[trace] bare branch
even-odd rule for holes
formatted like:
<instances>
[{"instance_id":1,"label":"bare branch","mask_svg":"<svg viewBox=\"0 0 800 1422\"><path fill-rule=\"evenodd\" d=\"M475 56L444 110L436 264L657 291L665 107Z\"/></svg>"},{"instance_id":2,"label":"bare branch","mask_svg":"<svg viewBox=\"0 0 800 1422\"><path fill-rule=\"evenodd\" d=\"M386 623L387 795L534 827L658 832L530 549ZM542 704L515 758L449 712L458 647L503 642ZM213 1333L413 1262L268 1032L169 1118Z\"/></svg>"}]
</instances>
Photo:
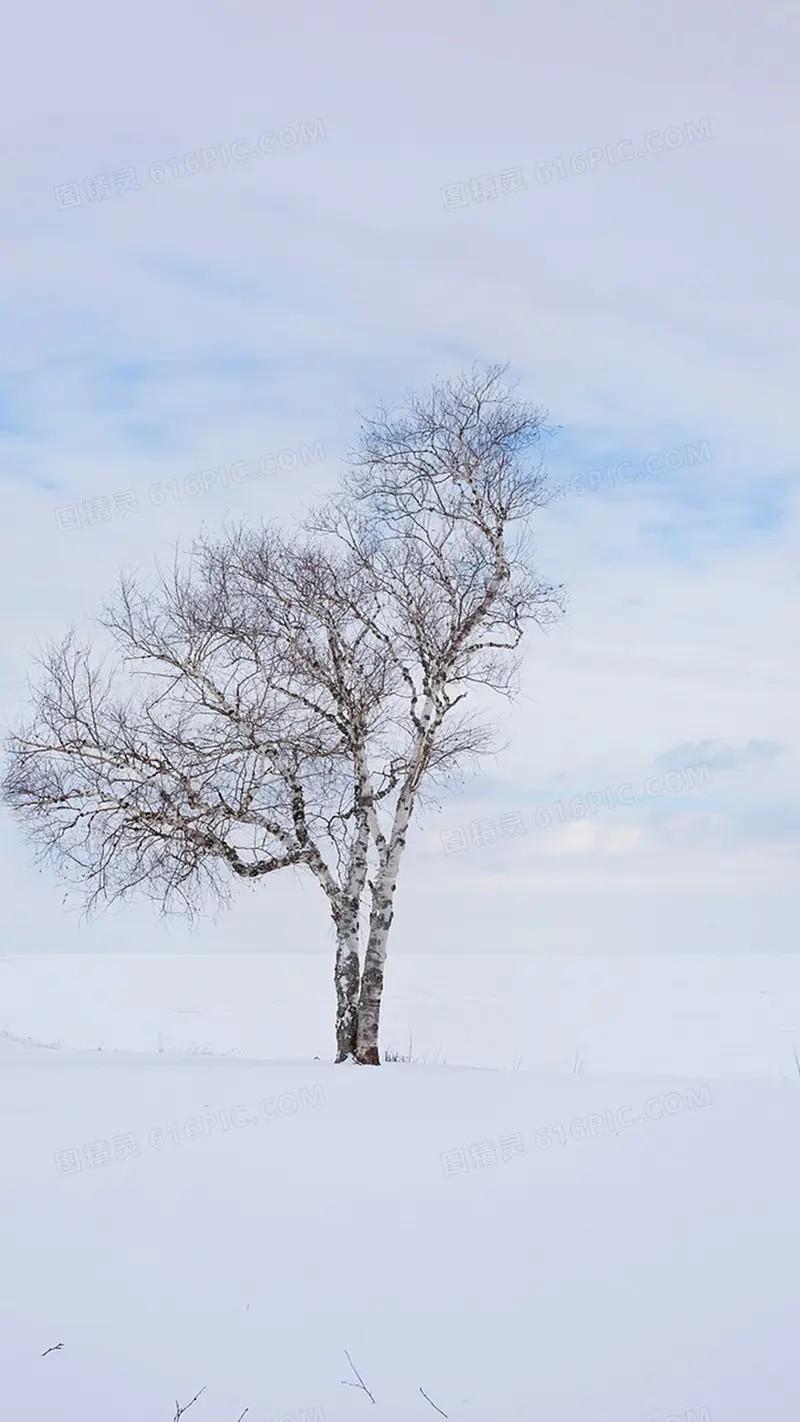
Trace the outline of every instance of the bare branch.
<instances>
[{"instance_id":1,"label":"bare branch","mask_svg":"<svg viewBox=\"0 0 800 1422\"><path fill-rule=\"evenodd\" d=\"M437 1413L445 1418L449 1415L438 1407L420 1385L419 1391L423 1397L427 1400Z\"/></svg>"},{"instance_id":2,"label":"bare branch","mask_svg":"<svg viewBox=\"0 0 800 1422\"><path fill-rule=\"evenodd\" d=\"M342 1380L342 1385L347 1385L364 1391L374 1405L375 1403L375 1398L364 1382L363 1379L353 1363L349 1352L345 1349L345 1355L350 1366L358 1382L354 1383L348 1380Z\"/></svg>"},{"instance_id":3,"label":"bare branch","mask_svg":"<svg viewBox=\"0 0 800 1422\"><path fill-rule=\"evenodd\" d=\"M179 1422L184 1413L195 1403L206 1389L207 1385L204 1385L187 1404L181 1406L176 1399L176 1410L173 1422Z\"/></svg>"}]
</instances>

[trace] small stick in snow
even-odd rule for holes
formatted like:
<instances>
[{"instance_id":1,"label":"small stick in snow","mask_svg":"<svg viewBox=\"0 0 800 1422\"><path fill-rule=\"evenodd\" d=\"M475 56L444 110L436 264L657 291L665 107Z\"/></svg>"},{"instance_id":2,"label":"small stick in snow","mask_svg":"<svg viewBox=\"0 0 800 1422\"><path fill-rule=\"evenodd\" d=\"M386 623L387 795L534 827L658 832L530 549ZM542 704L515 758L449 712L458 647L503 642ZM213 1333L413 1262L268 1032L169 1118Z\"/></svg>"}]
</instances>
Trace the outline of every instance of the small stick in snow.
<instances>
[{"instance_id":1,"label":"small stick in snow","mask_svg":"<svg viewBox=\"0 0 800 1422\"><path fill-rule=\"evenodd\" d=\"M345 1349L345 1355L352 1370L358 1380L357 1384L347 1380L342 1380L342 1385L348 1385L363 1390L370 1399L373 1404L375 1404L375 1398L365 1384L358 1371L352 1361L349 1352Z\"/></svg>"},{"instance_id":2,"label":"small stick in snow","mask_svg":"<svg viewBox=\"0 0 800 1422\"><path fill-rule=\"evenodd\" d=\"M440 1408L433 1401L420 1385L419 1391L422 1395L437 1412L446 1419L448 1415Z\"/></svg>"},{"instance_id":3,"label":"small stick in snow","mask_svg":"<svg viewBox=\"0 0 800 1422\"><path fill-rule=\"evenodd\" d=\"M237 1420L237 1422L243 1422L243 1420L249 1410L249 1407L246 1407Z\"/></svg>"},{"instance_id":4,"label":"small stick in snow","mask_svg":"<svg viewBox=\"0 0 800 1422\"><path fill-rule=\"evenodd\" d=\"M40 1356L43 1357L54 1351L57 1351L63 1348L63 1342L59 1342L59 1343L50 1347L43 1352Z\"/></svg>"},{"instance_id":5,"label":"small stick in snow","mask_svg":"<svg viewBox=\"0 0 800 1422\"><path fill-rule=\"evenodd\" d=\"M182 1416L198 1399L206 1389L206 1385L204 1385L187 1404L181 1407L177 1400L175 1404L176 1408L175 1416L172 1422L178 1422Z\"/></svg>"}]
</instances>

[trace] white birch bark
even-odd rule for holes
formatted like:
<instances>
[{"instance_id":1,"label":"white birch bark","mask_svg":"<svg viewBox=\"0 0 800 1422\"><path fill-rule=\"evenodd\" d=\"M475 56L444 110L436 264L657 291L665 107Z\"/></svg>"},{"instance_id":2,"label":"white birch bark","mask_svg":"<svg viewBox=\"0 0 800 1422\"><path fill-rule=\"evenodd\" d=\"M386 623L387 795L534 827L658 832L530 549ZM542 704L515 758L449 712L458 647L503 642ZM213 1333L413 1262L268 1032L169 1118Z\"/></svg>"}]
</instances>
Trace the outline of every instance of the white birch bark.
<instances>
[{"instance_id":1,"label":"white birch bark","mask_svg":"<svg viewBox=\"0 0 800 1422\"><path fill-rule=\"evenodd\" d=\"M369 841L369 825L366 815L362 814L358 832L354 843L349 869L343 891L330 901L337 936L334 975L337 1005L336 1014L336 1061L341 1062L355 1058L357 1050L358 1010L360 983L360 943L359 920L360 904L367 873Z\"/></svg>"},{"instance_id":2,"label":"white birch bark","mask_svg":"<svg viewBox=\"0 0 800 1422\"><path fill-rule=\"evenodd\" d=\"M411 813L411 803L396 822L397 837L393 834L389 852L385 863L380 869L371 888L372 898L368 939L359 996L356 1058L361 1064L378 1065L380 1060L378 1043L381 1001L382 997L387 943L394 912L394 897L400 860L405 843L405 833Z\"/></svg>"},{"instance_id":3,"label":"white birch bark","mask_svg":"<svg viewBox=\"0 0 800 1422\"><path fill-rule=\"evenodd\" d=\"M398 799L388 842L382 835L378 846L379 868L371 887L372 904L367 945L359 997L356 1059L362 1064L379 1065L379 1029L387 944L394 913L394 899L399 869L419 783L423 773L432 729L437 723L434 697L429 692L421 716L412 758Z\"/></svg>"}]
</instances>

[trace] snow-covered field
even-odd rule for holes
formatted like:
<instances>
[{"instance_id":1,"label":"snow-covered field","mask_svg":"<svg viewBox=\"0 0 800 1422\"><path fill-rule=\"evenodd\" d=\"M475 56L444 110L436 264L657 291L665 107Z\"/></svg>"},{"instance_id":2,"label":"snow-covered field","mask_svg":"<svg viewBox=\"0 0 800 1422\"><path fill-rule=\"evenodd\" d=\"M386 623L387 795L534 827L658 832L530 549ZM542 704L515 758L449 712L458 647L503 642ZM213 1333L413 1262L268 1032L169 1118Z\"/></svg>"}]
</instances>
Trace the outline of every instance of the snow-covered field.
<instances>
[{"instance_id":1,"label":"snow-covered field","mask_svg":"<svg viewBox=\"0 0 800 1422\"><path fill-rule=\"evenodd\" d=\"M560 1073L651 1075L782 1076L797 1080L796 1050L800 1054L800 955L615 957L529 957L497 954L412 957L398 954L388 959L382 1033L384 1046L429 1062ZM332 1055L332 955L25 955L0 957L0 1030L40 1042L76 1047L227 1054L273 1060Z\"/></svg>"},{"instance_id":2,"label":"snow-covered field","mask_svg":"<svg viewBox=\"0 0 800 1422\"><path fill-rule=\"evenodd\" d=\"M187 1422L267 1421L436 1418L547 1422L795 1421L800 1409L796 1338L800 1307L797 1231L800 1085L793 1059L800 977L792 959L635 961L395 960L388 985L386 1043L428 1059L374 1070L330 1065L330 966L324 958L53 958L0 961L0 1110L4 1153L0 1415L21 1422L166 1422L201 1389ZM358 1387L346 1351L376 1400Z\"/></svg>"}]
</instances>

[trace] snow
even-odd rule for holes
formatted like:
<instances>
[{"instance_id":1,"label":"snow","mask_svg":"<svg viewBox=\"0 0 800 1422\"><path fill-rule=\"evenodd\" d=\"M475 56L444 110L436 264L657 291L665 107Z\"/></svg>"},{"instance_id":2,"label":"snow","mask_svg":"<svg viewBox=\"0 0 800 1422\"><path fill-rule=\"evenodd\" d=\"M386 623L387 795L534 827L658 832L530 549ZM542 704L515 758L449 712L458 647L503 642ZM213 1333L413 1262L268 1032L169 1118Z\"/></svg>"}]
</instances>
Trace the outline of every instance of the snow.
<instances>
[{"instance_id":1,"label":"snow","mask_svg":"<svg viewBox=\"0 0 800 1422\"><path fill-rule=\"evenodd\" d=\"M548 1418L548 1422L795 1421L800 1403L796 1342L800 1295L796 1239L800 1082L786 1064L796 999L746 1015L798 979L786 962L734 963L727 975L706 963L618 967L604 981L598 964L491 963L497 1002L485 1008L487 1065L470 1065L481 1009L467 960L396 962L387 991L396 995L385 1043L404 1032L449 1060L365 1069L312 1059L330 1052L331 964L324 959L131 959L8 959L0 964L0 1049L0 1106L5 1163L0 1206L4 1226L0 1377L1 1414L20 1422L166 1422L203 1387L188 1422L247 1422L435 1419L434 1403L453 1419ZM295 1000L308 1001L299 1041L283 1025ZM346 1349L377 1401L353 1386ZM558 1027L551 1023L557 981L563 994ZM445 994L446 971L455 976L452 1015ZM672 1069L655 1072L672 1041ZM519 1048L531 1059L509 1069Z\"/></svg>"},{"instance_id":2,"label":"snow","mask_svg":"<svg viewBox=\"0 0 800 1422\"><path fill-rule=\"evenodd\" d=\"M734 955L534 957L496 954L389 956L382 1022L383 1045L430 1062L571 1074L577 1058L584 1074L782 1076L796 1080L795 1048L800 1053L800 957L792 955ZM76 1047L113 1047L144 1051L209 1052L272 1059L333 1055L333 942L328 955L248 954L11 955L0 959L0 1028L19 1036Z\"/></svg>"}]
</instances>

